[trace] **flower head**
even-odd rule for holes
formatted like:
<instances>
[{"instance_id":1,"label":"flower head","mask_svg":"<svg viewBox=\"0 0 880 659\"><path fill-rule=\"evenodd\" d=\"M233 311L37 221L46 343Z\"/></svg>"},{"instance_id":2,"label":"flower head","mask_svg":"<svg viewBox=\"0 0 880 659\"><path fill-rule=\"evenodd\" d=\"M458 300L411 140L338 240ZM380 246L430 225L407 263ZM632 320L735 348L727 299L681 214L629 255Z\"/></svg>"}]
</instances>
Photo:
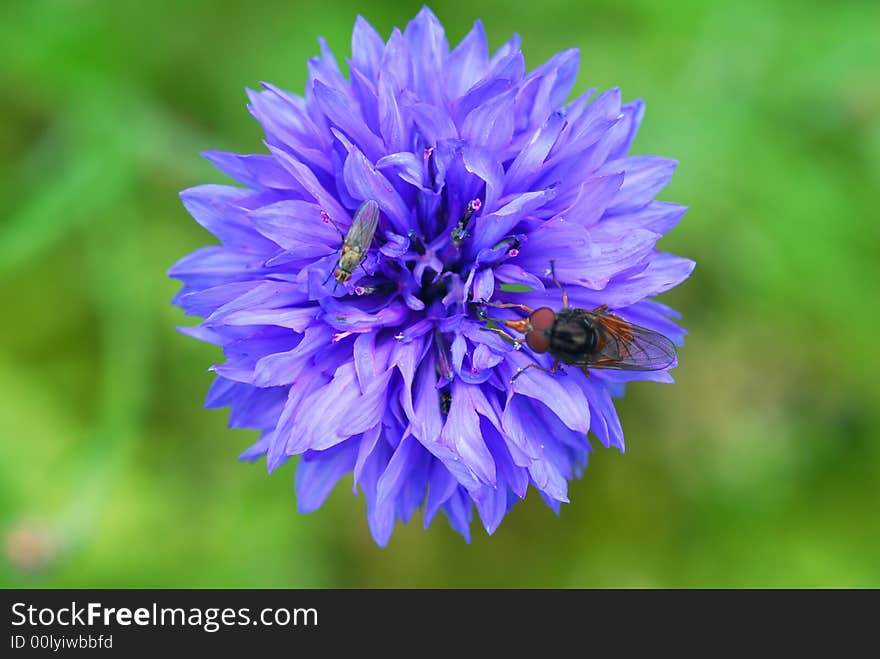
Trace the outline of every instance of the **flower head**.
<instances>
[{"instance_id":1,"label":"flower head","mask_svg":"<svg viewBox=\"0 0 880 659\"><path fill-rule=\"evenodd\" d=\"M622 104L619 89L585 93L566 104L578 70L578 51L565 50L528 73L516 35L491 55L480 22L451 50L438 19L425 7L403 32L395 28L387 42L361 17L355 23L347 78L322 40L320 56L311 59L304 98L264 83L262 91L249 91L250 111L265 130L268 155L207 152L205 157L244 186L203 185L181 193L188 212L222 242L184 257L168 273L184 283L174 302L205 321L183 331L224 349L206 405L231 407L230 426L259 429L259 441L241 456L250 461L264 456L270 472L297 455L296 494L300 511L315 511L342 476L350 472L367 499L369 525L377 543L385 545L396 523L423 507L426 527L441 510L454 528L468 539L474 507L489 534L532 485L555 511L568 500L567 485L587 464L590 430L602 445L623 448L623 435L612 400L631 379L672 381L666 369L650 372L566 370L564 374L529 368L513 381L516 371L533 362L549 368L553 359L487 330L484 302L562 308L549 263L577 309L606 305L618 316L681 342L684 332L671 321L674 311L650 299L688 278L694 262L656 250L655 244L686 212L683 206L653 200L670 179L676 162L665 158L627 155L643 116L642 101ZM363 209L380 209L374 233L365 239ZM332 276L345 263L345 277Z\"/></svg>"}]
</instances>

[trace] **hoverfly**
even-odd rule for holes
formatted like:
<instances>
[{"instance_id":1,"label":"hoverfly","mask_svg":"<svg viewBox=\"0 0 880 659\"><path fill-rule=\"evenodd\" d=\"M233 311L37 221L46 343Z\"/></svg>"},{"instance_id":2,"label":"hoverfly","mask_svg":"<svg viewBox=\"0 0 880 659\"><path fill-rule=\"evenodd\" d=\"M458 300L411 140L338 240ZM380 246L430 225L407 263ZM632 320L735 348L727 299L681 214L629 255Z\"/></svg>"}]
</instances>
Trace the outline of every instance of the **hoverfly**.
<instances>
[{"instance_id":1,"label":"hoverfly","mask_svg":"<svg viewBox=\"0 0 880 659\"><path fill-rule=\"evenodd\" d=\"M376 201L369 199L363 202L355 214L353 222L345 235L328 214L324 214L324 219L332 222L339 232L343 240L336 266L325 282L332 276L336 279L337 284L346 282L350 279L355 268L362 263L372 242L378 225L379 207Z\"/></svg>"},{"instance_id":2,"label":"hoverfly","mask_svg":"<svg viewBox=\"0 0 880 659\"><path fill-rule=\"evenodd\" d=\"M657 332L631 323L609 312L605 304L591 311L569 307L567 293L556 277L552 259L551 270L554 284L562 291L563 308L558 313L547 307L532 309L524 305L509 303L491 304L501 308L517 308L529 314L528 318L509 321L495 321L524 335L516 343L524 343L536 353L549 353L554 359L553 369L547 369L535 363L519 368L511 379L511 383L530 367L553 373L559 370L559 362L578 367L588 376L588 368L639 371L657 371L669 367L676 359L675 346L667 337ZM509 338L501 329L491 329Z\"/></svg>"}]
</instances>

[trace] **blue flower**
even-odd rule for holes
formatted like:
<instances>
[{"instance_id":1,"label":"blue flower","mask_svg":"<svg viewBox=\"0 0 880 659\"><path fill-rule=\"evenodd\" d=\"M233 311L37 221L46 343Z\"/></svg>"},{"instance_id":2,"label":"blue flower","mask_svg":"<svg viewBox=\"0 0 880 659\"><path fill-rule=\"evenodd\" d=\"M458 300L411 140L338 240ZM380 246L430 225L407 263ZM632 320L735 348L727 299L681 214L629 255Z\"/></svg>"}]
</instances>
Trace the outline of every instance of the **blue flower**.
<instances>
[{"instance_id":1,"label":"blue flower","mask_svg":"<svg viewBox=\"0 0 880 659\"><path fill-rule=\"evenodd\" d=\"M534 355L488 330L476 302L487 301L562 308L560 292L552 283L550 259L574 306L588 310L605 304L619 316L681 342L685 332L672 321L678 314L650 298L683 282L693 270L693 261L656 250L656 241L679 221L686 208L653 198L670 180L676 162L662 157L627 155L645 111L641 100L622 105L620 90L589 91L567 103L578 69L578 51L565 50L528 74L516 35L491 55L480 21L451 51L438 19L425 7L403 32L395 28L387 42L361 17L355 23L347 78L322 40L320 57L311 58L304 98L264 83L262 91L249 91L249 110L265 130L268 154L205 153L206 158L245 187L203 185L182 192L183 203L192 216L222 242L185 256L168 273L184 283L174 302L205 321L183 332L222 347L225 357L207 397L206 407L231 407L230 426L260 430L259 441L241 456L248 461L264 456L270 472L297 455L296 494L300 511L315 511L348 472L366 497L369 526L378 545L386 545L398 518L405 522L421 507L426 527L441 510L454 528L468 540L474 507L489 534L532 485L555 511L568 499L567 482L581 474L590 451L589 432L603 445L623 449L623 434L612 400L633 379L672 382L668 372L592 371L588 377L575 368L554 375L532 367L511 383L515 370L535 361L549 367L550 355ZM349 281L333 278L355 211L368 199L380 209L376 231L353 265Z\"/></svg>"}]
</instances>

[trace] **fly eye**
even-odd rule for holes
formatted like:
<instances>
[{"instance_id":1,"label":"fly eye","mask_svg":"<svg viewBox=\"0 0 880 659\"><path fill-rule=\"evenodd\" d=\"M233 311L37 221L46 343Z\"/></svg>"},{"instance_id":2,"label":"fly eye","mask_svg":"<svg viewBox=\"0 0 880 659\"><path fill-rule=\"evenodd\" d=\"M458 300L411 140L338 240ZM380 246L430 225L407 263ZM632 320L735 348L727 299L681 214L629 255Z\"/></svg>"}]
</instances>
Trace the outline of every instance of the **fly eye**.
<instances>
[{"instance_id":1,"label":"fly eye","mask_svg":"<svg viewBox=\"0 0 880 659\"><path fill-rule=\"evenodd\" d=\"M532 329L540 331L550 330L553 326L555 319L555 312L551 309L547 307L543 307L533 311L530 317L529 322Z\"/></svg>"},{"instance_id":2,"label":"fly eye","mask_svg":"<svg viewBox=\"0 0 880 659\"><path fill-rule=\"evenodd\" d=\"M345 282L349 280L351 276L348 272L338 269L335 274L337 281L341 282Z\"/></svg>"},{"instance_id":3,"label":"fly eye","mask_svg":"<svg viewBox=\"0 0 880 659\"><path fill-rule=\"evenodd\" d=\"M549 338L543 330L532 329L526 336L526 343L535 353L544 353L548 351L550 346Z\"/></svg>"}]
</instances>

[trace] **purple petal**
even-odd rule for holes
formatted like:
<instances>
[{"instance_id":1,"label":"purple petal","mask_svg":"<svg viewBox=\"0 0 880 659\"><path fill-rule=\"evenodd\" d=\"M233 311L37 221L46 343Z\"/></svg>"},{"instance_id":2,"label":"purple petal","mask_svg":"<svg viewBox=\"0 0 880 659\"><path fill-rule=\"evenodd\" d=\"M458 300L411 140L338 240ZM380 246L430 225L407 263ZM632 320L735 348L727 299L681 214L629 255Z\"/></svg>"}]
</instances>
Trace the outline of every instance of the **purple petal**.
<instances>
[{"instance_id":1,"label":"purple petal","mask_svg":"<svg viewBox=\"0 0 880 659\"><path fill-rule=\"evenodd\" d=\"M398 177L415 187L420 189L424 187L422 162L415 154L408 152L392 153L383 157L376 163L376 167L381 170L389 170L397 174Z\"/></svg>"},{"instance_id":2,"label":"purple petal","mask_svg":"<svg viewBox=\"0 0 880 659\"><path fill-rule=\"evenodd\" d=\"M473 495L478 513L488 534L492 534L500 524L507 510L507 487L495 487L485 486Z\"/></svg>"},{"instance_id":3,"label":"purple petal","mask_svg":"<svg viewBox=\"0 0 880 659\"><path fill-rule=\"evenodd\" d=\"M378 93L375 81L360 70L354 62L349 62L352 93L356 102L360 108L365 124L373 134L380 135L378 108Z\"/></svg>"},{"instance_id":4,"label":"purple petal","mask_svg":"<svg viewBox=\"0 0 880 659\"><path fill-rule=\"evenodd\" d=\"M317 102L331 124L343 132L373 161L377 160L384 154L385 150L381 138L372 133L364 121L359 109L354 103L352 98L316 81L314 91Z\"/></svg>"},{"instance_id":5,"label":"purple petal","mask_svg":"<svg viewBox=\"0 0 880 659\"><path fill-rule=\"evenodd\" d=\"M244 206L248 197L252 197L254 193L249 190L220 185L202 185L181 191L180 196L184 206L193 218L202 226L220 239L225 246L246 248L250 250L265 251L271 250L271 243L262 239L247 222Z\"/></svg>"},{"instance_id":6,"label":"purple petal","mask_svg":"<svg viewBox=\"0 0 880 659\"><path fill-rule=\"evenodd\" d=\"M579 67L579 50L572 48L558 53L552 57L544 64L537 68L531 73L529 77L546 75L552 72L555 73L555 78L549 98L549 107L554 109L560 107L569 95L576 79Z\"/></svg>"},{"instance_id":7,"label":"purple petal","mask_svg":"<svg viewBox=\"0 0 880 659\"><path fill-rule=\"evenodd\" d=\"M539 278L516 265L506 263L494 268L494 277L499 281L508 284L512 284L523 285L533 289L544 290L544 283Z\"/></svg>"},{"instance_id":8,"label":"purple petal","mask_svg":"<svg viewBox=\"0 0 880 659\"><path fill-rule=\"evenodd\" d=\"M493 246L502 238L512 231L524 216L551 200L556 194L551 190L542 190L517 195L492 214L482 215L476 219L476 229L473 236L473 245L471 249L475 252Z\"/></svg>"},{"instance_id":9,"label":"purple petal","mask_svg":"<svg viewBox=\"0 0 880 659\"><path fill-rule=\"evenodd\" d=\"M241 183L253 188L294 190L298 193L304 191L302 187L273 157L266 155L246 155L217 151L204 151L202 155L224 173Z\"/></svg>"},{"instance_id":10,"label":"purple petal","mask_svg":"<svg viewBox=\"0 0 880 659\"><path fill-rule=\"evenodd\" d=\"M472 29L452 52L446 64L446 94L448 99L455 99L463 95L468 89L485 75L488 69L489 63L488 45L484 28L481 21L476 20Z\"/></svg>"},{"instance_id":11,"label":"purple petal","mask_svg":"<svg viewBox=\"0 0 880 659\"><path fill-rule=\"evenodd\" d=\"M206 322L218 324L227 316L238 311L254 311L274 309L282 309L307 302L307 298L303 290L297 285L279 281L267 280L236 297L219 308L207 318Z\"/></svg>"},{"instance_id":12,"label":"purple petal","mask_svg":"<svg viewBox=\"0 0 880 659\"><path fill-rule=\"evenodd\" d=\"M410 314L405 304L397 303L392 303L383 309L374 314L362 310L351 305L342 304L332 299L322 299L321 304L324 309L324 313L321 317L326 323L337 330L354 332L367 331L384 327L399 325Z\"/></svg>"},{"instance_id":13,"label":"purple petal","mask_svg":"<svg viewBox=\"0 0 880 659\"><path fill-rule=\"evenodd\" d=\"M248 106L248 110L263 127L269 144L293 154L303 161L319 168L325 172L332 172L332 166L330 160L325 152L326 144L319 129L309 116L303 99L292 95L267 83L262 83L266 91L260 92L248 89L247 93L251 102Z\"/></svg>"},{"instance_id":14,"label":"purple petal","mask_svg":"<svg viewBox=\"0 0 880 659\"><path fill-rule=\"evenodd\" d=\"M608 158L614 160L625 157L628 153L635 139L636 135L644 116L645 108L644 100L639 99L622 106L621 111L624 116L620 129L623 136L619 144L610 151Z\"/></svg>"},{"instance_id":15,"label":"purple petal","mask_svg":"<svg viewBox=\"0 0 880 659\"><path fill-rule=\"evenodd\" d=\"M380 77L378 83L378 112L380 131L386 147L383 153L388 151L399 152L406 148L408 133L398 102L394 84L385 77ZM380 154L373 159L378 161Z\"/></svg>"},{"instance_id":16,"label":"purple petal","mask_svg":"<svg viewBox=\"0 0 880 659\"><path fill-rule=\"evenodd\" d=\"M478 272L475 278L473 288L473 301L486 301L491 300L494 292L494 275L491 269L487 268Z\"/></svg>"},{"instance_id":17,"label":"purple petal","mask_svg":"<svg viewBox=\"0 0 880 659\"><path fill-rule=\"evenodd\" d=\"M396 497L404 486L407 478L412 470L416 469L417 463L423 461L428 454L413 437L403 438L388 463L377 484L377 500L379 504Z\"/></svg>"},{"instance_id":18,"label":"purple petal","mask_svg":"<svg viewBox=\"0 0 880 659\"><path fill-rule=\"evenodd\" d=\"M596 223L603 215L620 189L624 179L623 173L614 175L599 176L588 179L579 187L577 195L573 203L558 215L577 223L583 226L588 227ZM625 235L626 231L622 229L618 231L619 235Z\"/></svg>"},{"instance_id":19,"label":"purple petal","mask_svg":"<svg viewBox=\"0 0 880 659\"><path fill-rule=\"evenodd\" d=\"M355 368L349 361L338 368L330 382L313 392L303 403L300 414L294 419L289 431L278 438L286 442L285 453L293 455L309 449L319 450L333 446L348 438L366 431L376 425L384 413L385 389L390 378L390 371L376 378L367 390L362 393L356 379Z\"/></svg>"},{"instance_id":20,"label":"purple petal","mask_svg":"<svg viewBox=\"0 0 880 659\"><path fill-rule=\"evenodd\" d=\"M453 529L462 535L466 542L470 542L470 523L472 519L472 504L466 493L459 487L442 507Z\"/></svg>"},{"instance_id":21,"label":"purple petal","mask_svg":"<svg viewBox=\"0 0 880 659\"><path fill-rule=\"evenodd\" d=\"M391 221L398 233L405 234L410 226L410 214L408 208L387 178L383 175L371 164L360 150L340 134L335 133L348 152L344 167L345 183L350 194L359 199L372 199L376 201L382 210Z\"/></svg>"},{"instance_id":22,"label":"purple petal","mask_svg":"<svg viewBox=\"0 0 880 659\"><path fill-rule=\"evenodd\" d=\"M323 451L309 451L302 457L296 470L295 483L298 511L304 513L314 512L321 506L340 479L354 468L358 449L358 441L352 440Z\"/></svg>"},{"instance_id":23,"label":"purple petal","mask_svg":"<svg viewBox=\"0 0 880 659\"><path fill-rule=\"evenodd\" d=\"M404 33L413 56L414 89L420 98L435 105L440 105L442 101L438 83L442 78L444 67L449 51L443 28L436 16L427 7L423 7L415 19L408 24Z\"/></svg>"},{"instance_id":24,"label":"purple petal","mask_svg":"<svg viewBox=\"0 0 880 659\"><path fill-rule=\"evenodd\" d=\"M270 149L280 163L300 184L319 205L324 210L338 223L346 225L350 224L350 216L336 199L334 195L330 194L322 185L309 167L293 156L269 145Z\"/></svg>"},{"instance_id":25,"label":"purple petal","mask_svg":"<svg viewBox=\"0 0 880 659\"><path fill-rule=\"evenodd\" d=\"M396 85L398 90L409 88L412 75L412 59L408 43L399 29L395 27L385 47L380 65L379 77L389 77Z\"/></svg>"},{"instance_id":26,"label":"purple petal","mask_svg":"<svg viewBox=\"0 0 880 659\"><path fill-rule=\"evenodd\" d=\"M243 311L238 311L222 317L222 324L238 326L257 325L270 325L292 329L297 332L302 332L320 315L320 311L316 306L291 309L274 309Z\"/></svg>"},{"instance_id":27,"label":"purple petal","mask_svg":"<svg viewBox=\"0 0 880 659\"><path fill-rule=\"evenodd\" d=\"M272 440L273 432L266 432L261 434L259 440L252 446L239 455L239 460L244 461L253 462L265 455Z\"/></svg>"},{"instance_id":28,"label":"purple petal","mask_svg":"<svg viewBox=\"0 0 880 659\"><path fill-rule=\"evenodd\" d=\"M600 173L614 173L623 171L625 176L624 181L608 211L614 213L620 213L638 209L649 203L661 189L666 186L671 178L677 164L676 160L654 156L634 156L610 162L600 169Z\"/></svg>"},{"instance_id":29,"label":"purple petal","mask_svg":"<svg viewBox=\"0 0 880 659\"><path fill-rule=\"evenodd\" d=\"M616 446L622 453L625 449L623 433L617 413L607 389L593 377L583 379L578 383L589 401L592 423L590 428L605 447Z\"/></svg>"},{"instance_id":30,"label":"purple petal","mask_svg":"<svg viewBox=\"0 0 880 659\"><path fill-rule=\"evenodd\" d=\"M509 388L513 393L542 401L552 410L567 427L585 433L589 428L589 412L586 398L580 389L566 385L580 375L576 372L569 375L550 374L534 368L529 368L520 375ZM516 369L532 363L530 359L517 350L507 354L508 379L513 376Z\"/></svg>"},{"instance_id":31,"label":"purple petal","mask_svg":"<svg viewBox=\"0 0 880 659\"><path fill-rule=\"evenodd\" d=\"M508 91L478 106L466 116L461 127L461 137L473 145L491 150L497 150L506 145L512 137L514 128L514 100L515 96L512 91Z\"/></svg>"},{"instance_id":32,"label":"purple petal","mask_svg":"<svg viewBox=\"0 0 880 659\"><path fill-rule=\"evenodd\" d=\"M608 304L611 308L619 308L628 306L648 297L652 297L677 286L689 277L695 266L695 261L667 253L657 253L652 256L646 268L637 274L616 280L611 281L603 291L604 304Z\"/></svg>"},{"instance_id":33,"label":"purple petal","mask_svg":"<svg viewBox=\"0 0 880 659\"><path fill-rule=\"evenodd\" d=\"M356 19L352 34L352 61L368 78L375 79L377 76L385 45L379 33L359 14Z\"/></svg>"},{"instance_id":34,"label":"purple petal","mask_svg":"<svg viewBox=\"0 0 880 659\"><path fill-rule=\"evenodd\" d=\"M438 460L434 460L431 465L429 479L428 496L425 504L424 517L424 526L427 528L443 504L449 500L458 489L458 483L452 476L448 469Z\"/></svg>"},{"instance_id":35,"label":"purple petal","mask_svg":"<svg viewBox=\"0 0 880 659\"><path fill-rule=\"evenodd\" d=\"M205 288L235 281L246 281L260 278L263 273L261 267L265 258L260 255L219 246L210 246L199 249L178 261L168 272L169 276L184 281L187 285L199 288Z\"/></svg>"},{"instance_id":36,"label":"purple petal","mask_svg":"<svg viewBox=\"0 0 880 659\"><path fill-rule=\"evenodd\" d=\"M284 200L250 212L253 225L261 234L286 250L312 255L316 257L326 255L328 249L337 249L341 241L339 231L331 223L323 221L320 206L312 202L293 200ZM341 221L348 221L345 216Z\"/></svg>"},{"instance_id":37,"label":"purple petal","mask_svg":"<svg viewBox=\"0 0 880 659\"><path fill-rule=\"evenodd\" d=\"M181 296L177 303L187 315L193 315L207 318L219 308L259 285L259 282L253 281L251 282L236 282L219 285Z\"/></svg>"},{"instance_id":38,"label":"purple petal","mask_svg":"<svg viewBox=\"0 0 880 659\"><path fill-rule=\"evenodd\" d=\"M532 138L517 156L507 171L504 182L505 188L509 191L516 191L525 190L539 175L541 167L557 139L565 123L564 117L557 113L552 113L540 130L536 132Z\"/></svg>"},{"instance_id":39,"label":"purple petal","mask_svg":"<svg viewBox=\"0 0 880 659\"><path fill-rule=\"evenodd\" d=\"M496 477L494 461L480 434L477 406L485 409L481 402L485 400L482 392L478 386L465 384L457 380L452 383L452 398L449 412L441 434L442 440L449 446L454 447L464 463L477 477L483 483L494 484Z\"/></svg>"},{"instance_id":40,"label":"purple petal","mask_svg":"<svg viewBox=\"0 0 880 659\"><path fill-rule=\"evenodd\" d=\"M664 235L674 228L687 211L687 207L669 202L657 201L651 201L640 209L627 212L622 214L606 215L603 221L613 224L614 230L622 234L635 229L644 229Z\"/></svg>"},{"instance_id":41,"label":"purple petal","mask_svg":"<svg viewBox=\"0 0 880 659\"><path fill-rule=\"evenodd\" d=\"M501 164L489 150L470 146L466 146L461 153L464 165L467 170L485 181L486 187L485 199L483 201L482 213L490 213L497 210L498 200L503 191L504 170Z\"/></svg>"},{"instance_id":42,"label":"purple petal","mask_svg":"<svg viewBox=\"0 0 880 659\"><path fill-rule=\"evenodd\" d=\"M579 224L558 219L545 223L530 234L527 248L522 248L514 263L534 273L542 273L549 278L549 260L554 258L556 274L560 282L580 285L601 290L613 276L641 262L650 255L659 235L649 231L639 230L631 232L623 237L599 228L588 231Z\"/></svg>"},{"instance_id":43,"label":"purple petal","mask_svg":"<svg viewBox=\"0 0 880 659\"><path fill-rule=\"evenodd\" d=\"M406 105L407 111L411 116L419 131L429 145L436 145L445 140L458 139L458 131L452 118L444 108L438 108L425 103L411 103Z\"/></svg>"},{"instance_id":44,"label":"purple petal","mask_svg":"<svg viewBox=\"0 0 880 659\"><path fill-rule=\"evenodd\" d=\"M383 547L388 543L393 529L395 520L394 501L388 500L381 504L378 502L377 489L377 483L389 460L392 449L385 441L379 441L367 460L362 470L359 482L367 500L367 517L371 533L378 546Z\"/></svg>"},{"instance_id":45,"label":"purple petal","mask_svg":"<svg viewBox=\"0 0 880 659\"><path fill-rule=\"evenodd\" d=\"M322 326L306 328L302 341L293 349L285 352L268 354L260 358L255 365L254 372L253 384L260 387L287 385L295 382L302 372L311 365L313 358L321 351L325 349L330 345L331 335L330 329Z\"/></svg>"}]
</instances>

